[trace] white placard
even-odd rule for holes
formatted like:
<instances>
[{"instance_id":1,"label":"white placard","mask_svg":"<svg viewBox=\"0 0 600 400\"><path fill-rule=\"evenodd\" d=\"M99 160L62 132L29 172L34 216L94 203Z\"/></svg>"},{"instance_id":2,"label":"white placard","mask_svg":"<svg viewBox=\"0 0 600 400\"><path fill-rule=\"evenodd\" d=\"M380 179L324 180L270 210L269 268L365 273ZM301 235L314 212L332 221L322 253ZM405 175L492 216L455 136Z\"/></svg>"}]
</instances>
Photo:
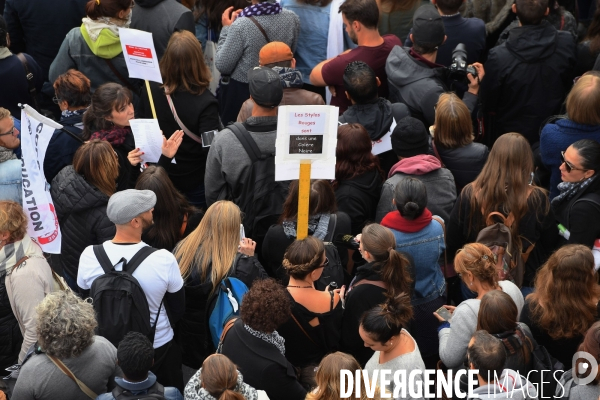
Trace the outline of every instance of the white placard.
<instances>
[{"instance_id":1,"label":"white placard","mask_svg":"<svg viewBox=\"0 0 600 400\"><path fill-rule=\"evenodd\" d=\"M35 242L39 244L44 252L54 254L61 254L61 234L58 219L44 174L43 163L47 147L55 129L61 129L61 125L44 117L32 108L26 105L21 112L21 118L22 180L23 208L28 220L28 226L27 233Z\"/></svg>"},{"instance_id":2,"label":"white placard","mask_svg":"<svg viewBox=\"0 0 600 400\"><path fill-rule=\"evenodd\" d=\"M276 181L299 179L299 166L301 160L312 160L311 179L335 179L335 172L337 136L337 123L339 112L339 107L322 105L320 106L280 106L278 112L278 127L276 143Z\"/></svg>"},{"instance_id":3,"label":"white placard","mask_svg":"<svg viewBox=\"0 0 600 400\"><path fill-rule=\"evenodd\" d=\"M392 150L391 135L396 126L396 122L394 118L388 132L377 141L372 141L372 154L377 155L383 153L387 151Z\"/></svg>"},{"instance_id":4,"label":"white placard","mask_svg":"<svg viewBox=\"0 0 600 400\"><path fill-rule=\"evenodd\" d=\"M152 36L152 33L134 29L126 28L119 28L119 35L123 53L129 73L129 77L162 83L162 77L160 71Z\"/></svg>"},{"instance_id":5,"label":"white placard","mask_svg":"<svg viewBox=\"0 0 600 400\"><path fill-rule=\"evenodd\" d=\"M162 153L161 149L163 140L163 136L158 123L157 119L133 119L129 121L134 137L136 147L145 153L142 157L143 162L157 163Z\"/></svg>"}]
</instances>

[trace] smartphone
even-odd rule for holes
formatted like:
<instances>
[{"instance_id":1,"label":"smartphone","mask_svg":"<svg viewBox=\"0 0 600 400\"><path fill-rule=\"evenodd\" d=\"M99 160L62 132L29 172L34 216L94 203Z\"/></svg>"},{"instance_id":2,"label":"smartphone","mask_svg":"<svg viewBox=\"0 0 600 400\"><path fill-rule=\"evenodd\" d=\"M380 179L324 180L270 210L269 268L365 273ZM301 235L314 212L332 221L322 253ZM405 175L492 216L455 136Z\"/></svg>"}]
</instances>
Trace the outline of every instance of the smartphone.
<instances>
[{"instance_id":1,"label":"smartphone","mask_svg":"<svg viewBox=\"0 0 600 400\"><path fill-rule=\"evenodd\" d=\"M443 306L438 309L435 312L443 318L444 320L449 322L451 320L452 316L452 314Z\"/></svg>"},{"instance_id":2,"label":"smartphone","mask_svg":"<svg viewBox=\"0 0 600 400\"><path fill-rule=\"evenodd\" d=\"M202 142L202 146L205 147L210 147L214 138L215 134L219 133L218 132L217 130L213 130L211 131L203 132L201 135Z\"/></svg>"},{"instance_id":3,"label":"smartphone","mask_svg":"<svg viewBox=\"0 0 600 400\"><path fill-rule=\"evenodd\" d=\"M245 237L245 232L243 224L240 224L240 240L244 239Z\"/></svg>"}]
</instances>

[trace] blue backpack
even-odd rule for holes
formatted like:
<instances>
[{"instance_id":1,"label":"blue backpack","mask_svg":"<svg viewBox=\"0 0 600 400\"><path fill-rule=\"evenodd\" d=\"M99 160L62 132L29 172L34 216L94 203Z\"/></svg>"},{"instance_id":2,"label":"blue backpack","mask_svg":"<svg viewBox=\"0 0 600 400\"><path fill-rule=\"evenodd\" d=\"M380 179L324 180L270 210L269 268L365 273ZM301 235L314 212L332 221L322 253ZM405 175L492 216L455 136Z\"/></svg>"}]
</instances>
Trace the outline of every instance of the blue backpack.
<instances>
[{"instance_id":1,"label":"blue backpack","mask_svg":"<svg viewBox=\"0 0 600 400\"><path fill-rule=\"evenodd\" d=\"M206 314L210 316L208 320L209 329L214 347L217 350L224 327L228 321L234 318L239 317L241 304L244 296L248 291L248 287L239 279L232 277L226 277L219 284L208 303L209 312ZM241 254L237 254L236 258L230 275L234 275L236 266Z\"/></svg>"}]
</instances>

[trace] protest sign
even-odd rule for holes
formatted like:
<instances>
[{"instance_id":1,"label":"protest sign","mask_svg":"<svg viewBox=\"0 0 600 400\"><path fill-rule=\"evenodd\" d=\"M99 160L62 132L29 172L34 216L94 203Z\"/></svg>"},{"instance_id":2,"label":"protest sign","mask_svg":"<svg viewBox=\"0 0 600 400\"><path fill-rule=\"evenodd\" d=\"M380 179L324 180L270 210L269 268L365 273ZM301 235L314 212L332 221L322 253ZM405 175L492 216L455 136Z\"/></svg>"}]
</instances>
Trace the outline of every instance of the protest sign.
<instances>
[{"instance_id":1,"label":"protest sign","mask_svg":"<svg viewBox=\"0 0 600 400\"><path fill-rule=\"evenodd\" d=\"M43 116L26 104L21 111L22 187L23 198L22 207L28 219L28 226L27 233L35 242L39 244L45 253L60 254L61 250L61 234L57 216L44 174L43 167L46 150L55 129L61 129L63 126Z\"/></svg>"}]
</instances>

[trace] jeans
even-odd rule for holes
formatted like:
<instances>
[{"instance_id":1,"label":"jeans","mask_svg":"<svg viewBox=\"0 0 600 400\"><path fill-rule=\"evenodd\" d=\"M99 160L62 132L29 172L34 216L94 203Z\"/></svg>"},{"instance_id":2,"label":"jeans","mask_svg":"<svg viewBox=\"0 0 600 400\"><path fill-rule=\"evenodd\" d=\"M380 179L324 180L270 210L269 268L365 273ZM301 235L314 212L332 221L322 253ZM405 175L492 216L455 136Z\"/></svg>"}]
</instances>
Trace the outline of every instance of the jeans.
<instances>
[{"instance_id":1,"label":"jeans","mask_svg":"<svg viewBox=\"0 0 600 400\"><path fill-rule=\"evenodd\" d=\"M0 163L0 200L11 200L22 204L22 185L21 164L21 160L17 159L10 160Z\"/></svg>"}]
</instances>

